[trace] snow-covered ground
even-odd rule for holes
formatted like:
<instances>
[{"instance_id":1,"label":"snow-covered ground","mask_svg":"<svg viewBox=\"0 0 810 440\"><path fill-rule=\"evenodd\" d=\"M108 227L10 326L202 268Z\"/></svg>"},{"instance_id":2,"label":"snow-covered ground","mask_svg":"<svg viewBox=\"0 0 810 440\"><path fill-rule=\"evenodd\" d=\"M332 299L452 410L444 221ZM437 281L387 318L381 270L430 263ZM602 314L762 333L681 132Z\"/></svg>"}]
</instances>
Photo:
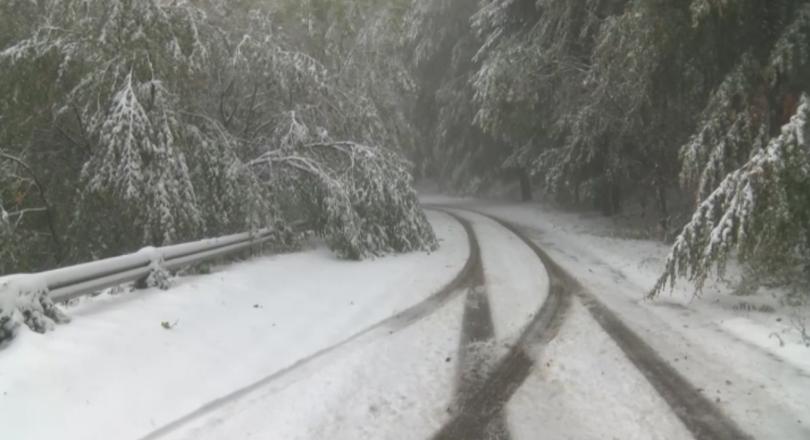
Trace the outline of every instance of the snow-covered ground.
<instances>
[{"instance_id":1,"label":"snow-covered ground","mask_svg":"<svg viewBox=\"0 0 810 440\"><path fill-rule=\"evenodd\" d=\"M221 407L195 418L156 438L177 439L209 439L234 438L364 440L389 439L428 439L447 421L457 385L459 340L462 330L464 296L459 296L424 319L398 332L390 333L385 327L356 341L304 368L300 368L278 381L258 388L242 398L230 401ZM542 265L532 251L513 234L485 217L463 213L472 225L479 242L496 337L493 352L501 354L503 345L513 344L526 324L545 299L548 288L548 278Z\"/></svg>"},{"instance_id":2,"label":"snow-covered ground","mask_svg":"<svg viewBox=\"0 0 810 440\"><path fill-rule=\"evenodd\" d=\"M168 291L150 290L89 298L66 310L75 320L44 336L26 331L0 354L0 439L227 439L427 439L451 419L459 383L459 348L466 298L458 295L412 322L381 321L429 297L458 274L470 253L464 228L445 214L429 213L443 246L437 253L394 256L360 263L339 261L324 249L261 258L221 268L209 275L183 277ZM734 307L741 299L722 292L720 284L696 300L686 285L653 302L642 299L657 276L668 248L658 242L618 238L616 226L602 218L560 212L538 204L522 205L442 198L425 200L491 213L525 226L532 239L747 432L759 439L810 439L810 352L789 329L789 310L766 296L744 298L775 309L768 313ZM692 436L652 386L575 298L555 339L531 352L536 363L505 407L504 416L513 439L530 440L542 434L551 439L686 439ZM481 361L494 362L514 342L548 296L549 277L536 256L518 237L488 218L458 210L472 225L479 243L494 336Z\"/></svg>"},{"instance_id":3,"label":"snow-covered ground","mask_svg":"<svg viewBox=\"0 0 810 440\"><path fill-rule=\"evenodd\" d=\"M506 407L513 440L535 440L538 432L544 432L544 438L559 440L590 440L611 439L634 440L685 440L693 437L680 422L644 377L626 358L618 346L599 326L579 303L574 302L568 318L556 338L535 358L540 361Z\"/></svg>"},{"instance_id":4,"label":"snow-covered ground","mask_svg":"<svg viewBox=\"0 0 810 440\"><path fill-rule=\"evenodd\" d=\"M537 363L504 408L511 437L516 440L534 440L541 431L544 437L557 440L595 440L607 438L647 440L676 440L693 438L655 390L625 357L621 350L599 326L583 307L575 302L560 332L549 345L531 354ZM489 218L463 211L457 211L472 222L480 242L496 338L494 353L503 352L502 347L514 343L517 336L548 296L549 278L539 259L519 238ZM450 204L459 202L451 199Z\"/></svg>"},{"instance_id":5,"label":"snow-covered ground","mask_svg":"<svg viewBox=\"0 0 810 440\"><path fill-rule=\"evenodd\" d=\"M336 439L427 438L445 423L453 403L459 368L457 364L465 297L461 294L417 322L401 328L382 325L351 339L356 334L435 293L459 272L470 253L462 226L443 213L429 214L443 246L438 252L390 257L362 263L339 261L322 248L296 254L265 257L223 268L210 275L183 277L168 291L150 290L89 298L67 309L75 321L43 336L26 331L0 354L0 432L4 438L46 439L159 438L331 438ZM498 344L513 343L547 295L548 278L541 263L517 237L485 217L467 214L479 239ZM47 405L46 423L39 423L44 401Z\"/></svg>"},{"instance_id":6,"label":"snow-covered ground","mask_svg":"<svg viewBox=\"0 0 810 440\"><path fill-rule=\"evenodd\" d=\"M298 370L276 382L260 387L245 397L231 401L216 410L192 419L173 430L155 438L197 440L240 439L333 439L337 440L426 439L442 425L452 402L452 391L456 377L456 359L463 307L463 297L458 296L435 313L399 332L370 335L314 364Z\"/></svg>"},{"instance_id":7,"label":"snow-covered ground","mask_svg":"<svg viewBox=\"0 0 810 440\"><path fill-rule=\"evenodd\" d=\"M561 212L540 204L514 204L442 197L424 197L423 202L457 205L496 215L529 228L533 239L561 265L622 318L624 322L667 359L689 380L755 438L810 439L810 348L803 345L799 334L790 321L797 310L779 304L777 298L766 293L752 297L736 297L728 294L728 287L719 282L696 299L688 283L682 283L670 294L653 301L644 300L645 295L655 283L668 252L668 246L655 241L621 238L620 227L603 217ZM547 391L552 381L567 386L554 369L555 359L549 359L548 372L534 372L535 385ZM531 378L516 396L516 400L536 402L536 411L546 411L547 402L538 402L541 396L526 388L531 386ZM588 362L590 342L583 340L581 353L566 355L577 363ZM599 393L585 388L581 404L599 402ZM742 301L774 308L770 313L748 309ZM583 424L582 438L603 438ZM631 374L621 376L625 382L608 386L631 386L636 381ZM552 354L556 346L565 347L565 328L561 339L553 342L549 348ZM527 409L511 411L525 422ZM628 432L618 438L651 438ZM636 420L640 425L661 426L644 420ZM536 374L546 377L542 384L537 382ZM615 420L616 415L608 412L606 420ZM557 423L565 429L563 416ZM587 404L583 408L587 414L599 413L587 410Z\"/></svg>"},{"instance_id":8,"label":"snow-covered ground","mask_svg":"<svg viewBox=\"0 0 810 440\"><path fill-rule=\"evenodd\" d=\"M338 260L324 248L294 254L263 257L220 269L209 275L183 277L168 291L148 290L119 295L102 295L65 309L74 321L42 336L25 330L6 348L0 351L0 439L137 439L221 397L255 383L428 297L457 275L469 253L466 236L460 225L444 214L429 215L443 246L438 252L395 256L358 263ZM175 325L168 330L162 326L163 321Z\"/></svg>"},{"instance_id":9,"label":"snow-covered ground","mask_svg":"<svg viewBox=\"0 0 810 440\"><path fill-rule=\"evenodd\" d=\"M89 298L67 309L74 322L44 336L25 331L0 355L0 433L3 438L48 439L156 438L179 439L258 438L269 439L397 439L428 438L446 423L454 403L460 368L458 364L465 296L459 295L411 325L374 325L436 292L459 272L470 253L462 226L446 215L433 212L429 215L443 245L439 252L390 257L362 263L339 261L322 248L296 254L264 257L219 269L214 274L181 278L170 291L150 290ZM541 263L515 235L482 216L466 214L479 238L496 339L496 355L515 340L546 297L549 280ZM175 325L166 330L162 322Z\"/></svg>"}]
</instances>

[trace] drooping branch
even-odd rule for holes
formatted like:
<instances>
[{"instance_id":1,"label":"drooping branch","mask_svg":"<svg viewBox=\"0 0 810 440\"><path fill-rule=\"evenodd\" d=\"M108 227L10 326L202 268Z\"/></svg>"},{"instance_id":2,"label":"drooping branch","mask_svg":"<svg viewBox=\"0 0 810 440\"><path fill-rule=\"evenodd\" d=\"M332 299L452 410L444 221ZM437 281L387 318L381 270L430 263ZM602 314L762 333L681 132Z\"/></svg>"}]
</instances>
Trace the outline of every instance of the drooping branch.
<instances>
[{"instance_id":1,"label":"drooping branch","mask_svg":"<svg viewBox=\"0 0 810 440\"><path fill-rule=\"evenodd\" d=\"M375 148L348 141L326 141L310 142L304 137L286 147L271 150L249 163L252 167L268 169L275 187L288 188L299 193L297 197L304 205L304 211L317 231L338 254L346 258L357 259L389 253L434 249L437 245L435 236L420 207L411 183L409 165L395 154L382 148ZM294 122L282 139L289 139L297 130Z\"/></svg>"}]
</instances>

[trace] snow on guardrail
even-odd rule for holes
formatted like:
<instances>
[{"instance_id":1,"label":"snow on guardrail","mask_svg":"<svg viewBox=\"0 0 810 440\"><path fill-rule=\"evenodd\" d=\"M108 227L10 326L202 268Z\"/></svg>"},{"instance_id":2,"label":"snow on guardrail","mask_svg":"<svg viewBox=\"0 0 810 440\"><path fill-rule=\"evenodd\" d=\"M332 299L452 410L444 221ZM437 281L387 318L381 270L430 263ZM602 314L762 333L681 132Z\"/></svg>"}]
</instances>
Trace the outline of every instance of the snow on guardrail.
<instances>
[{"instance_id":1,"label":"snow on guardrail","mask_svg":"<svg viewBox=\"0 0 810 440\"><path fill-rule=\"evenodd\" d=\"M158 273L221 257L268 241L273 236L271 228L251 233L243 233L157 248L148 247L134 253L33 274L16 274L0 277L0 344L12 338L20 322L24 323L34 331L43 332L53 328L54 323L68 322L69 318L55 306L54 302L62 302L103 289L146 278Z\"/></svg>"}]
</instances>

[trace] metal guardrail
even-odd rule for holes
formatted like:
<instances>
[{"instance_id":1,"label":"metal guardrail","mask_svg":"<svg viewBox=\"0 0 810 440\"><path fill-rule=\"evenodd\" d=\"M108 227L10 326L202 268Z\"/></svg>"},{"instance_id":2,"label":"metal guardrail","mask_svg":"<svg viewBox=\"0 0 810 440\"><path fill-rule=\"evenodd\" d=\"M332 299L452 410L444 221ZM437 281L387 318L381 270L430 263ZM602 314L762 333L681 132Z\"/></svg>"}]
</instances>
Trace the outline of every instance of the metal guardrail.
<instances>
[{"instance_id":1,"label":"metal guardrail","mask_svg":"<svg viewBox=\"0 0 810 440\"><path fill-rule=\"evenodd\" d=\"M106 288L142 279L148 276L156 267L171 270L207 261L243 250L267 242L272 236L272 230L266 229L252 233L244 233L157 248L146 248L134 253L102 260L52 270L35 274L25 275L37 277L49 290L51 298L57 302L62 302Z\"/></svg>"}]
</instances>

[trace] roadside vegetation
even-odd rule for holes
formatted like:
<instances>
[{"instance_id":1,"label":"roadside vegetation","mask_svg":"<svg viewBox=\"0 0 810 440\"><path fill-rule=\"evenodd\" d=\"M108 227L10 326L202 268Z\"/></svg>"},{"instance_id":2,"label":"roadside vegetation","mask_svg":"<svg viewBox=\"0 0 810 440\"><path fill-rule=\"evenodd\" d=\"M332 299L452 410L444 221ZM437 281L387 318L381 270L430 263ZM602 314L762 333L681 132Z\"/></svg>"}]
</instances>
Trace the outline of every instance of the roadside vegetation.
<instances>
[{"instance_id":1,"label":"roadside vegetation","mask_svg":"<svg viewBox=\"0 0 810 440\"><path fill-rule=\"evenodd\" d=\"M306 224L343 257L360 258L392 252L434 249L437 241L418 204L412 187L411 166L402 154L413 136L398 108L407 107L397 90L411 87L400 63L379 65L390 58L382 40L371 40L367 32L396 23L396 17L383 15L357 28L371 12L371 3L343 2L329 7L329 22L298 2L173 2L153 0L3 0L0 4L0 208L0 274L37 270L129 252L144 246L155 246L270 227L279 231L279 241L289 239L289 224Z\"/></svg>"},{"instance_id":2,"label":"roadside vegetation","mask_svg":"<svg viewBox=\"0 0 810 440\"><path fill-rule=\"evenodd\" d=\"M797 0L666 1L662 0L496 0L480 2L416 0L408 35L420 80L420 101L428 108L419 127L425 139L418 164L446 187L471 194L490 187L494 181L509 179L518 182L525 199L532 198L532 183L548 199L569 207L601 210L606 216L630 213L656 221L654 237L675 243L664 273L650 296L659 295L680 277L694 282L698 292L708 277L723 276L728 262L741 262L748 292L763 284L790 285L794 296L806 298L810 279L810 151L807 135L810 82L810 4Z\"/></svg>"},{"instance_id":3,"label":"roadside vegetation","mask_svg":"<svg viewBox=\"0 0 810 440\"><path fill-rule=\"evenodd\" d=\"M466 0L308 1L4 0L0 3L0 224L0 273L41 269L134 249L272 225L281 232L299 219L322 236L340 255L352 258L435 247L435 239L418 206L410 177L435 179L444 191L478 195L499 182L514 181L525 199L542 196L566 207L639 217L656 238L673 243L671 256L651 296L659 295L680 278L694 282L698 292L708 278L724 275L728 263L741 263L747 292L762 284L791 286L796 298L806 297L810 271L810 152L807 141L810 82L810 4L799 0L695 0L675 2L660 0Z\"/></svg>"}]
</instances>

